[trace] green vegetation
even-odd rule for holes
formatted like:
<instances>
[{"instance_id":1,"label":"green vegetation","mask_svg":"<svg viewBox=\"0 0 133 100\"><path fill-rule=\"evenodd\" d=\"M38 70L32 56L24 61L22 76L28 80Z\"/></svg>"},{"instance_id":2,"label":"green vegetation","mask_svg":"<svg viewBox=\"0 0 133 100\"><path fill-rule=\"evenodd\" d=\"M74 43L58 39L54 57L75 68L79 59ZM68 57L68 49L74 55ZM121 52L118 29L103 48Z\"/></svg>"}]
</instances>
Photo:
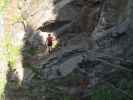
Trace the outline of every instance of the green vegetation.
<instances>
[{"instance_id":1,"label":"green vegetation","mask_svg":"<svg viewBox=\"0 0 133 100\"><path fill-rule=\"evenodd\" d=\"M133 95L133 81L129 80L131 81L124 79L126 80L122 80L117 83L117 82L113 85L116 87L113 87L109 84L104 83L103 85L99 85L96 87L90 90L89 90L87 98L89 98L86 100L132 100L131 96ZM47 100L74 100L73 97L73 96L66 95L64 91L57 88L58 87L70 86L70 84L73 86L75 86L75 81L77 84L79 79L80 81L81 77L80 75L76 73L73 73L64 78L59 80L48 81L42 82L42 85L44 85L44 83L47 88L48 89L44 90L45 94L47 98Z\"/></svg>"},{"instance_id":2,"label":"green vegetation","mask_svg":"<svg viewBox=\"0 0 133 100\"><path fill-rule=\"evenodd\" d=\"M102 87L104 86L100 87L95 90L94 91L91 97L91 100L112 100L113 96L112 92L113 94L112 89L107 88L109 87Z\"/></svg>"},{"instance_id":3,"label":"green vegetation","mask_svg":"<svg viewBox=\"0 0 133 100\"><path fill-rule=\"evenodd\" d=\"M9 64L10 64L10 68L11 70L16 68L16 65L18 57L21 55L21 47L18 47L14 45L13 39L11 33L6 33L5 31L4 35L4 39L3 37L0 44L0 48L2 49L2 52L0 52L0 60L1 60ZM7 83L5 72L1 72L3 73L0 73L0 100L5 100L4 95L5 90ZM8 3L9 4L11 0L0 0L0 15L3 16L6 10L6 7L8 7ZM21 19L18 15L16 19L16 16L13 20L12 18L13 22L17 22L15 21Z\"/></svg>"},{"instance_id":4,"label":"green vegetation","mask_svg":"<svg viewBox=\"0 0 133 100\"><path fill-rule=\"evenodd\" d=\"M71 100L71 97L69 96L64 96L63 100Z\"/></svg>"},{"instance_id":5,"label":"green vegetation","mask_svg":"<svg viewBox=\"0 0 133 100\"><path fill-rule=\"evenodd\" d=\"M10 63L11 70L12 69L14 69L16 67L17 59L21 54L21 48L14 45L12 37L10 33L6 33L5 36L3 43L3 47L5 48L6 52L6 54L4 54L5 58L5 60L9 63Z\"/></svg>"},{"instance_id":6,"label":"green vegetation","mask_svg":"<svg viewBox=\"0 0 133 100\"><path fill-rule=\"evenodd\" d=\"M127 89L128 93L131 93L129 94L133 96L133 81L130 81L127 86Z\"/></svg>"},{"instance_id":7,"label":"green vegetation","mask_svg":"<svg viewBox=\"0 0 133 100\"><path fill-rule=\"evenodd\" d=\"M118 88L113 88L112 86L108 85L107 84L103 86L99 86L91 91L92 92L91 95L91 100L131 100L131 96L133 95L133 81L130 81L125 84L121 84L121 86L116 87Z\"/></svg>"},{"instance_id":8,"label":"green vegetation","mask_svg":"<svg viewBox=\"0 0 133 100\"><path fill-rule=\"evenodd\" d=\"M0 79L0 100L4 100L4 92L5 88L6 80L4 80Z\"/></svg>"},{"instance_id":9,"label":"green vegetation","mask_svg":"<svg viewBox=\"0 0 133 100\"><path fill-rule=\"evenodd\" d=\"M7 6L9 4L10 0L0 0L0 12L4 12L3 11Z\"/></svg>"},{"instance_id":10,"label":"green vegetation","mask_svg":"<svg viewBox=\"0 0 133 100\"><path fill-rule=\"evenodd\" d=\"M26 53L27 53L32 56L33 55L35 55L37 53L38 49L38 48L33 47L29 47L28 49L27 47Z\"/></svg>"},{"instance_id":11,"label":"green vegetation","mask_svg":"<svg viewBox=\"0 0 133 100\"><path fill-rule=\"evenodd\" d=\"M24 21L22 16L21 15L19 11L18 11L17 15L12 16L11 20L12 18L12 23L14 24L15 23Z\"/></svg>"}]
</instances>

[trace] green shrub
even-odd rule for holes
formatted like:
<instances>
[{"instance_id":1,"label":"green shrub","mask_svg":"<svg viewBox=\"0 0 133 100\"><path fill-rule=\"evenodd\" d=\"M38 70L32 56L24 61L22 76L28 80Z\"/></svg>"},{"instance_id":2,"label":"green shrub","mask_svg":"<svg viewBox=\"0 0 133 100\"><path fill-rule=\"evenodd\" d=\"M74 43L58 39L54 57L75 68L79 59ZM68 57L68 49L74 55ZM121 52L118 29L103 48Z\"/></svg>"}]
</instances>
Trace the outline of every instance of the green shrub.
<instances>
[{"instance_id":1,"label":"green shrub","mask_svg":"<svg viewBox=\"0 0 133 100\"><path fill-rule=\"evenodd\" d=\"M0 0L0 11L1 13L4 9L5 8L6 8L9 3L10 0Z\"/></svg>"},{"instance_id":2,"label":"green shrub","mask_svg":"<svg viewBox=\"0 0 133 100\"><path fill-rule=\"evenodd\" d=\"M100 87L95 90L94 91L91 97L91 100L113 100L112 97L113 97L112 92L113 91L105 87Z\"/></svg>"},{"instance_id":3,"label":"green shrub","mask_svg":"<svg viewBox=\"0 0 133 100\"><path fill-rule=\"evenodd\" d=\"M0 100L4 100L4 93L6 82L6 80L4 80L0 79Z\"/></svg>"},{"instance_id":4,"label":"green shrub","mask_svg":"<svg viewBox=\"0 0 133 100\"><path fill-rule=\"evenodd\" d=\"M30 54L31 55L35 55L37 53L38 49L39 48L29 47L30 48L26 49L26 53Z\"/></svg>"},{"instance_id":5,"label":"green shrub","mask_svg":"<svg viewBox=\"0 0 133 100\"><path fill-rule=\"evenodd\" d=\"M120 91L118 91L120 90L116 88L112 88L112 87L108 85L103 85L105 86L100 86L93 90L92 89L92 93L90 97L92 98L89 100L130 100L130 97L129 97L125 94ZM122 89L122 91L126 92L128 95L132 95L133 91L133 84L130 82L129 82L125 85L130 86L125 90Z\"/></svg>"},{"instance_id":6,"label":"green shrub","mask_svg":"<svg viewBox=\"0 0 133 100\"><path fill-rule=\"evenodd\" d=\"M64 96L64 99L62 100L71 100L73 99L69 96Z\"/></svg>"},{"instance_id":7,"label":"green shrub","mask_svg":"<svg viewBox=\"0 0 133 100\"><path fill-rule=\"evenodd\" d=\"M6 33L5 36L3 43L3 48L5 48L6 52L4 55L5 56L5 60L9 63L10 63L10 67L13 67L10 69L14 69L16 67L17 59L21 54L21 47L18 47L14 45L12 37L10 33Z\"/></svg>"}]
</instances>

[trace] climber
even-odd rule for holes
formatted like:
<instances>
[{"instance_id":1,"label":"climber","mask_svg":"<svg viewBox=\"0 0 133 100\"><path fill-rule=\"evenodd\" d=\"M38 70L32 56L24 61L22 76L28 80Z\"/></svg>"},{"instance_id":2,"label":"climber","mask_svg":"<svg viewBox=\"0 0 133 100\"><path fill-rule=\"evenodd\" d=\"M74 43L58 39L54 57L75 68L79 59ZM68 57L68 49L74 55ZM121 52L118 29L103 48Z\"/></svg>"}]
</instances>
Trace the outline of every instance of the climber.
<instances>
[{"instance_id":1,"label":"climber","mask_svg":"<svg viewBox=\"0 0 133 100\"><path fill-rule=\"evenodd\" d=\"M52 38L51 34L48 34L48 36L46 42L48 50L49 55L52 51L53 40L53 36Z\"/></svg>"}]
</instances>

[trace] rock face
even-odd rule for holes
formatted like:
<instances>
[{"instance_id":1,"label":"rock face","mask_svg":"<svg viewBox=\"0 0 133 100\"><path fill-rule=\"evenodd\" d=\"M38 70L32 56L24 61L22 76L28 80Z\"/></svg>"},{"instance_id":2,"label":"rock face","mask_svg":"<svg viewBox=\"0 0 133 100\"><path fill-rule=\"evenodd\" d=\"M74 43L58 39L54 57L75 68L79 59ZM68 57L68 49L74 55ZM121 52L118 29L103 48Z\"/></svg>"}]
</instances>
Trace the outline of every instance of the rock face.
<instances>
[{"instance_id":1,"label":"rock face","mask_svg":"<svg viewBox=\"0 0 133 100\"><path fill-rule=\"evenodd\" d=\"M23 44L22 51L22 57L23 61L24 73L26 77L24 81L24 86L31 88L31 92L37 96L39 95L41 99L36 100L44 100L44 90L47 95L47 86L42 85L44 84L47 85L47 81L51 81L55 80L60 82L63 79L70 78L72 74L78 74L81 79L89 80L89 85L86 86L90 88L101 82L104 78L108 80L108 76L113 74L120 70L127 72L132 73L132 69L131 67L133 64L132 62L133 58L133 43L132 41L133 37L132 32L133 24L132 20L133 16L133 10L132 8L133 4L133 0L36 0L23 0L18 2L18 6L21 12L23 18L27 24L23 23L16 23L14 26L13 33L15 34L14 37L18 41L19 45ZM45 42L47 34L52 33L59 41L59 46L53 50L53 54L47 56ZM76 84L74 88L80 88L80 85L75 83L72 84L70 86L64 85L56 88L62 89L73 87L73 84ZM32 70L30 72L24 67L28 67L28 70ZM23 7L24 4L27 7ZM29 72L31 74L25 74ZM38 84L42 84L39 87Z\"/></svg>"}]
</instances>

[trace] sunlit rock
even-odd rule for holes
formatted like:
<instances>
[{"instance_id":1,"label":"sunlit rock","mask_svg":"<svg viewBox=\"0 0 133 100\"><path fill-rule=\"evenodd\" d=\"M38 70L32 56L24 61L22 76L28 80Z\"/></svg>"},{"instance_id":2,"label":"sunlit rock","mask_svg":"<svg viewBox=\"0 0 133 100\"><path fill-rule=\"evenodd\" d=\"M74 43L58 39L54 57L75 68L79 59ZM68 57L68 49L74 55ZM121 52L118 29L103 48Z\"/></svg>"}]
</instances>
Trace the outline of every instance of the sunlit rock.
<instances>
[{"instance_id":1,"label":"sunlit rock","mask_svg":"<svg viewBox=\"0 0 133 100\"><path fill-rule=\"evenodd\" d=\"M13 25L12 32L12 36L14 43L14 45L19 46L20 46L20 47L24 45L24 38L26 33L24 28L24 24L22 23L16 23Z\"/></svg>"}]
</instances>

